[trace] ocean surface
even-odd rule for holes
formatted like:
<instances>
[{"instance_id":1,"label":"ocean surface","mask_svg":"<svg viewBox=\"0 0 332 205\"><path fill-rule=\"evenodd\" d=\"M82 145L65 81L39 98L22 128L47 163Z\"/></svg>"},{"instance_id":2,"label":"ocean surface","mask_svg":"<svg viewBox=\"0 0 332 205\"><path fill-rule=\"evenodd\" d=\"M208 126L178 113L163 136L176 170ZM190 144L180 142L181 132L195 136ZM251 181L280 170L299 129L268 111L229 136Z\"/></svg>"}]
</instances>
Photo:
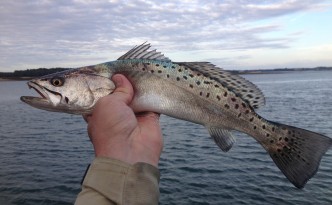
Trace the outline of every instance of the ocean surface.
<instances>
[{"instance_id":1,"label":"ocean surface","mask_svg":"<svg viewBox=\"0 0 332 205\"><path fill-rule=\"evenodd\" d=\"M224 153L216 146L202 126L168 117L162 116L161 123L164 136L164 148L160 164L161 177L160 186L161 195L159 204L287 204L291 205L300 204L332 204L332 149L323 157L318 173L307 183L304 189L297 189L290 183L278 169L263 148L249 136L236 132L237 143L228 153ZM82 117L67 114L47 112L33 108L19 101L20 95L36 95L35 91L29 90L24 81L0 81L0 205L25 204L35 205L40 204L72 204L80 190L80 183L87 166L93 159L93 149L86 132L86 125ZM308 129L332 137L332 72L328 71L313 72L309 71L278 74L245 75L244 77L255 83L264 93L266 97L266 106L258 110L259 114L270 120Z\"/></svg>"}]
</instances>

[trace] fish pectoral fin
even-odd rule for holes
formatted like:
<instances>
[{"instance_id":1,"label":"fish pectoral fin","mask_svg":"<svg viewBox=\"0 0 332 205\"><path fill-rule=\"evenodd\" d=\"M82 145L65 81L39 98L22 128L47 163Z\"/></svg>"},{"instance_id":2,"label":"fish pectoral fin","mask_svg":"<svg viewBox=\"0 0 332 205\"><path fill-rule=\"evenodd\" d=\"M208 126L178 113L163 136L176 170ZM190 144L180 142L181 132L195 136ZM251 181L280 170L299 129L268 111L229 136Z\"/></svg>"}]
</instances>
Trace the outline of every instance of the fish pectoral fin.
<instances>
[{"instance_id":1,"label":"fish pectoral fin","mask_svg":"<svg viewBox=\"0 0 332 205\"><path fill-rule=\"evenodd\" d=\"M232 135L229 130L223 128L217 127L207 127L208 130L210 135L214 140L215 142L219 147L222 151L227 152L229 151L235 142L235 138Z\"/></svg>"}]
</instances>

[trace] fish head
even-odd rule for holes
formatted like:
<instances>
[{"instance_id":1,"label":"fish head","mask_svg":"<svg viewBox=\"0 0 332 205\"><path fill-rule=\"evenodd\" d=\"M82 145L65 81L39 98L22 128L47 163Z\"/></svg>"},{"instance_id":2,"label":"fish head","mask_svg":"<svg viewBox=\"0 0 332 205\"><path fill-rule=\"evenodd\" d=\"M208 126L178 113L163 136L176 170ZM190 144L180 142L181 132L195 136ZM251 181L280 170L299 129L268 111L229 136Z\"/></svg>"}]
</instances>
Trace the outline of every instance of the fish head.
<instances>
[{"instance_id":1,"label":"fish head","mask_svg":"<svg viewBox=\"0 0 332 205\"><path fill-rule=\"evenodd\" d=\"M71 114L88 114L92 112L94 106L98 100L98 99L111 93L112 93L115 88L114 84L106 73L101 73L93 67L86 67L64 71L34 79L27 83L29 87L35 89L41 97L25 96L20 97L22 101L36 108L49 111L70 113Z\"/></svg>"}]
</instances>

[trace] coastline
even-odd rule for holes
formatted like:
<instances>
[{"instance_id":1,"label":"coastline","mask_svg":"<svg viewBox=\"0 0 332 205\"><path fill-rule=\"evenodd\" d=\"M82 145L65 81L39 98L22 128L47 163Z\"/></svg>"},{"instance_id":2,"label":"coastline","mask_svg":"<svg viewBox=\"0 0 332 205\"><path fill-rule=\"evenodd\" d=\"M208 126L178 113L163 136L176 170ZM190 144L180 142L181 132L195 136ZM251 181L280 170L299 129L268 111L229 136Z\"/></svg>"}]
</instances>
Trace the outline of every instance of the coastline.
<instances>
[{"instance_id":1,"label":"coastline","mask_svg":"<svg viewBox=\"0 0 332 205\"><path fill-rule=\"evenodd\" d=\"M0 81L24 81L33 79L35 77L8 77L6 78L0 77Z\"/></svg>"}]
</instances>

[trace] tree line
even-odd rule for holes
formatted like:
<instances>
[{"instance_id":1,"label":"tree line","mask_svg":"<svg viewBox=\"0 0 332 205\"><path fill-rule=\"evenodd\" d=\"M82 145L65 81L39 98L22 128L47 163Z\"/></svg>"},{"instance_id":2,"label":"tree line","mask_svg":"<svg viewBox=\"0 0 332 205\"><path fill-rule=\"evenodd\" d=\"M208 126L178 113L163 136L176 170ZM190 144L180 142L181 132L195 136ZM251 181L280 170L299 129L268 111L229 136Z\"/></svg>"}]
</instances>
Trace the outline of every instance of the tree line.
<instances>
[{"instance_id":1,"label":"tree line","mask_svg":"<svg viewBox=\"0 0 332 205\"><path fill-rule=\"evenodd\" d=\"M59 67L55 68L44 68L32 69L20 70L16 70L13 72L0 72L0 78L14 78L31 77L39 77L45 75L51 74L57 72L63 71L68 69L70 68L62 68Z\"/></svg>"}]
</instances>

